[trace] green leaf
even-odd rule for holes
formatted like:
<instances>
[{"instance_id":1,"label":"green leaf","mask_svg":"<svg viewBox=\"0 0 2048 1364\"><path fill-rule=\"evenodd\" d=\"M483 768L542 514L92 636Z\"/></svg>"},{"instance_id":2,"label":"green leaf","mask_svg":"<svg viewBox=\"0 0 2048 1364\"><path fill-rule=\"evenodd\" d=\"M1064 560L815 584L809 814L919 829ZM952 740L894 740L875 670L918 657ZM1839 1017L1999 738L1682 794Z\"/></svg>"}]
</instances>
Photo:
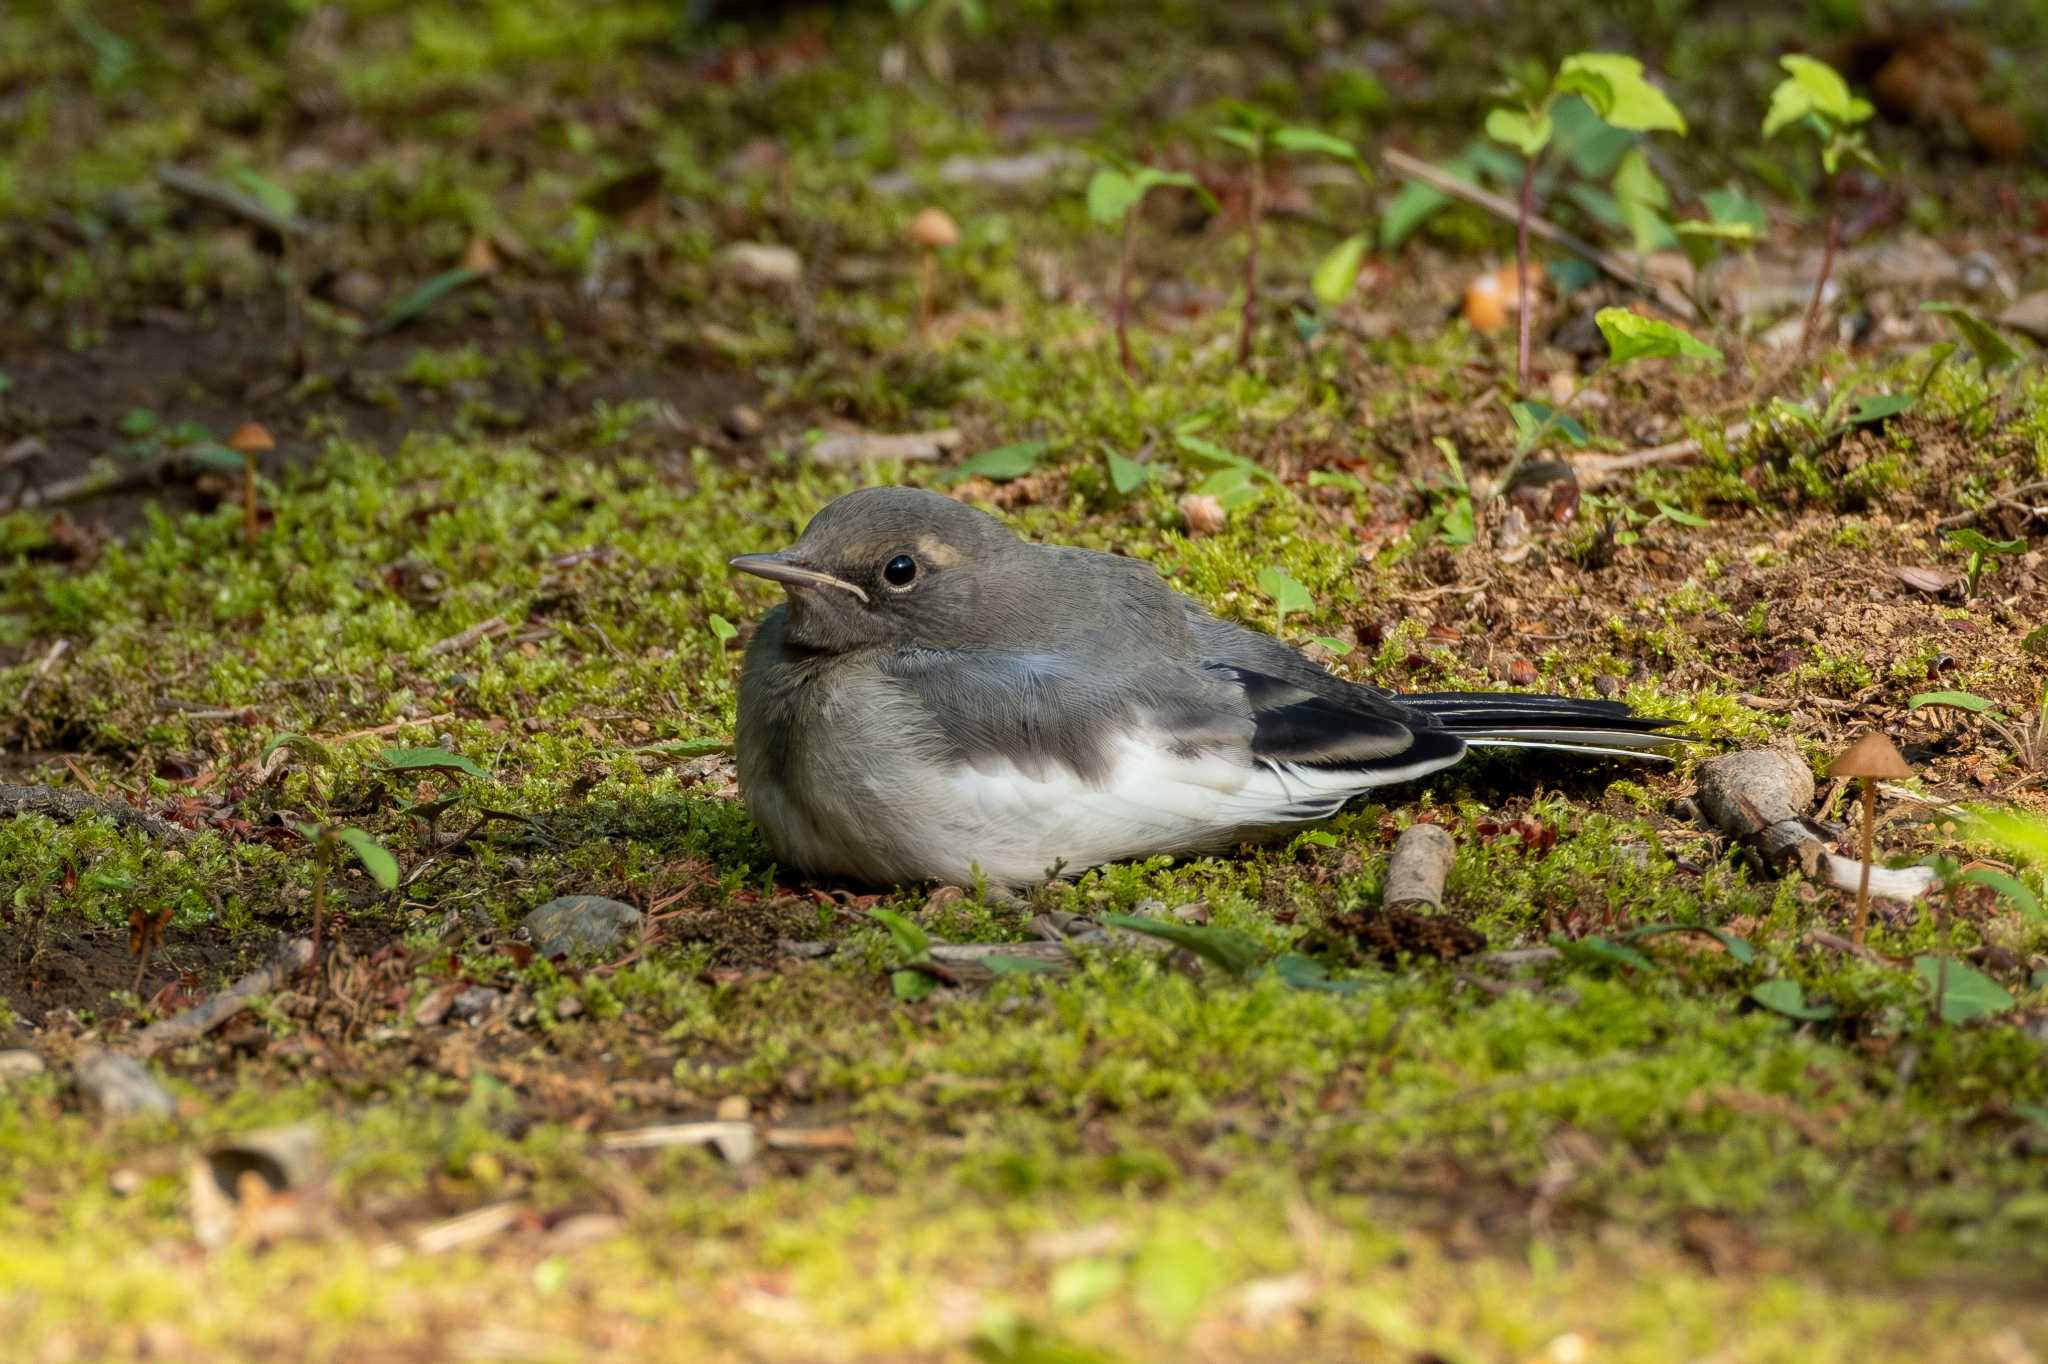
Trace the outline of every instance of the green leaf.
<instances>
[{"instance_id":1,"label":"green leaf","mask_svg":"<svg viewBox=\"0 0 2048 1364\"><path fill-rule=\"evenodd\" d=\"M1853 96L1844 79L1827 63L1802 54L1787 54L1780 58L1780 66L1788 72L1790 82L1805 93L1811 110L1837 125L1847 126L1870 117L1869 106Z\"/></svg>"},{"instance_id":2,"label":"green leaf","mask_svg":"<svg viewBox=\"0 0 2048 1364\"><path fill-rule=\"evenodd\" d=\"M892 993L897 999L907 1002L914 1002L926 998L938 988L939 982L931 976L919 971L900 969L891 973L890 978Z\"/></svg>"},{"instance_id":3,"label":"green leaf","mask_svg":"<svg viewBox=\"0 0 2048 1364\"><path fill-rule=\"evenodd\" d=\"M1131 1294L1149 1329L1161 1336L1177 1337L1187 1330L1212 1296L1224 1286L1224 1271L1215 1252L1197 1236L1163 1232L1150 1238L1136 1255L1131 1268Z\"/></svg>"},{"instance_id":4,"label":"green leaf","mask_svg":"<svg viewBox=\"0 0 2048 1364\"><path fill-rule=\"evenodd\" d=\"M2012 903L2026 918L2035 919L2042 917L2042 907L2033 890L2011 874L1991 868L1978 867L1962 872L1955 878L1960 882L1985 886Z\"/></svg>"},{"instance_id":5,"label":"green leaf","mask_svg":"<svg viewBox=\"0 0 2048 1364\"><path fill-rule=\"evenodd\" d=\"M730 642L738 636L738 628L721 615L716 613L711 613L708 618L708 625L714 635L722 644Z\"/></svg>"},{"instance_id":6,"label":"green leaf","mask_svg":"<svg viewBox=\"0 0 2048 1364\"><path fill-rule=\"evenodd\" d=\"M267 763L272 754L280 748L287 748L296 759L320 766L331 766L334 761L334 754L323 741L301 734L288 732L276 735L267 743L260 756L259 763Z\"/></svg>"},{"instance_id":7,"label":"green leaf","mask_svg":"<svg viewBox=\"0 0 2048 1364\"><path fill-rule=\"evenodd\" d=\"M1354 979L1332 978L1323 963L1296 953L1285 953L1274 959L1272 966L1275 975L1292 988L1335 994L1350 994L1364 989L1364 982Z\"/></svg>"},{"instance_id":8,"label":"green leaf","mask_svg":"<svg viewBox=\"0 0 2048 1364\"><path fill-rule=\"evenodd\" d=\"M1099 224L1114 226L1121 223L1125 215L1140 201L1143 193L1131 176L1117 170L1105 168L1095 172L1086 188L1086 204L1091 218Z\"/></svg>"},{"instance_id":9,"label":"green leaf","mask_svg":"<svg viewBox=\"0 0 2048 1364\"><path fill-rule=\"evenodd\" d=\"M1180 449L1198 464L1212 468L1243 470L1249 477L1262 480L1276 487L1281 486L1276 476L1261 466L1211 441L1182 430L1175 433L1175 440Z\"/></svg>"},{"instance_id":10,"label":"green leaf","mask_svg":"<svg viewBox=\"0 0 2048 1364\"><path fill-rule=\"evenodd\" d=\"M1126 1270L1120 1260L1101 1256L1085 1256L1064 1261L1051 1274L1048 1281L1048 1297L1055 1314L1064 1317L1086 1312L1123 1286ZM1063 1352L1056 1350L1013 1351L993 1357L1014 1361L1040 1360L1044 1364L1058 1364ZM1082 1364L1077 1356L1073 1364Z\"/></svg>"},{"instance_id":11,"label":"green leaf","mask_svg":"<svg viewBox=\"0 0 2048 1364\"><path fill-rule=\"evenodd\" d=\"M1591 935L1575 940L1567 938L1560 934L1551 934L1549 941L1566 961L1581 965L1626 966L1646 972L1654 970L1654 964L1645 956L1631 947L1613 942L1600 935Z\"/></svg>"},{"instance_id":12,"label":"green leaf","mask_svg":"<svg viewBox=\"0 0 2048 1364\"><path fill-rule=\"evenodd\" d=\"M210 440L187 448L182 453L183 459L192 465L241 473L249 466L250 461L240 453L216 442Z\"/></svg>"},{"instance_id":13,"label":"green leaf","mask_svg":"<svg viewBox=\"0 0 2048 1364\"><path fill-rule=\"evenodd\" d=\"M1618 366L1642 359L1669 358L1697 358L1719 364L1723 362L1723 352L1673 324L1649 318L1622 307L1606 307L1596 314L1596 324L1609 345L1612 363Z\"/></svg>"},{"instance_id":14,"label":"green leaf","mask_svg":"<svg viewBox=\"0 0 2048 1364\"><path fill-rule=\"evenodd\" d=\"M1143 166L1132 178L1141 198L1155 188L1172 187L1185 189L1193 193L1212 212L1218 211L1220 206L1214 196L1193 174L1186 172L1171 172Z\"/></svg>"},{"instance_id":15,"label":"green leaf","mask_svg":"<svg viewBox=\"0 0 2048 1364\"><path fill-rule=\"evenodd\" d=\"M1324 635L1309 636L1312 643L1318 644L1333 655L1339 657L1347 655L1351 652L1352 646L1347 642L1332 636Z\"/></svg>"},{"instance_id":16,"label":"green leaf","mask_svg":"<svg viewBox=\"0 0 2048 1364\"><path fill-rule=\"evenodd\" d=\"M1940 1017L1944 1023L1959 1024L2004 1011L2014 1003L2012 996L1994 980L1962 962L1924 953L1914 958L1913 970L1929 987L1940 995Z\"/></svg>"},{"instance_id":17,"label":"green leaf","mask_svg":"<svg viewBox=\"0 0 2048 1364\"><path fill-rule=\"evenodd\" d=\"M1970 553L1988 556L2007 557L2024 554L2027 548L2026 540L2016 538L2011 540L1993 541L1979 532L1969 528L1948 531L1945 537L1949 542Z\"/></svg>"},{"instance_id":18,"label":"green leaf","mask_svg":"<svg viewBox=\"0 0 2048 1364\"><path fill-rule=\"evenodd\" d=\"M1526 452L1551 435L1559 436L1574 447L1584 446L1589 438L1587 431L1577 420L1540 402L1522 401L1510 404L1510 415L1518 434L1518 448Z\"/></svg>"},{"instance_id":19,"label":"green leaf","mask_svg":"<svg viewBox=\"0 0 2048 1364\"><path fill-rule=\"evenodd\" d=\"M1495 108L1489 112L1484 125L1488 136L1519 151L1524 157L1532 158L1542 151L1552 135L1553 124L1548 112L1533 116L1525 111L1506 108Z\"/></svg>"},{"instance_id":20,"label":"green leaf","mask_svg":"<svg viewBox=\"0 0 2048 1364\"><path fill-rule=\"evenodd\" d=\"M925 956L930 951L931 939L925 929L914 921L895 911L883 908L872 908L868 912L870 918L886 926L899 950L914 958Z\"/></svg>"},{"instance_id":21,"label":"green leaf","mask_svg":"<svg viewBox=\"0 0 2048 1364\"><path fill-rule=\"evenodd\" d=\"M451 772L486 781L490 779L488 772L470 759L437 747L415 748L394 747L382 749L380 756L385 766L393 771L422 770Z\"/></svg>"},{"instance_id":22,"label":"green leaf","mask_svg":"<svg viewBox=\"0 0 2048 1364\"><path fill-rule=\"evenodd\" d=\"M985 477L998 482L1010 480L1029 472L1043 455L1053 447L1053 442L1041 440L1015 443L996 447L977 453L946 473L939 481L948 483L974 476Z\"/></svg>"},{"instance_id":23,"label":"green leaf","mask_svg":"<svg viewBox=\"0 0 2048 1364\"><path fill-rule=\"evenodd\" d=\"M2021 640L2020 645L2023 652L2039 657L2048 658L2048 625L2041 625L2028 632Z\"/></svg>"},{"instance_id":24,"label":"green leaf","mask_svg":"<svg viewBox=\"0 0 2048 1364\"><path fill-rule=\"evenodd\" d=\"M1961 691L1935 691L1912 695L1908 700L1909 709L1919 709L1926 706L1937 706L1957 709L1977 714L1996 712L1996 703L1975 694Z\"/></svg>"},{"instance_id":25,"label":"green leaf","mask_svg":"<svg viewBox=\"0 0 2048 1364\"><path fill-rule=\"evenodd\" d=\"M299 201L291 190L252 170L244 168L233 171L230 178L246 191L269 212L281 220L297 217Z\"/></svg>"},{"instance_id":26,"label":"green leaf","mask_svg":"<svg viewBox=\"0 0 2048 1364\"><path fill-rule=\"evenodd\" d=\"M1858 398L1849 410L1848 419L1850 425L1865 425L1882 422L1911 410L1917 404L1916 396L1909 394L1875 394Z\"/></svg>"},{"instance_id":27,"label":"green leaf","mask_svg":"<svg viewBox=\"0 0 2048 1364\"><path fill-rule=\"evenodd\" d=\"M1836 1010L1832 1004L1807 1005L1798 982L1782 977L1762 982L1750 991L1749 998L1762 1007L1791 1018L1804 1021L1819 1021L1834 1017Z\"/></svg>"},{"instance_id":28,"label":"green leaf","mask_svg":"<svg viewBox=\"0 0 2048 1364\"><path fill-rule=\"evenodd\" d=\"M1632 942L1672 933L1694 933L1709 937L1720 943L1734 961L1747 965L1755 959L1755 950L1747 940L1714 926L1670 923L1654 923L1636 928L1623 935L1623 941Z\"/></svg>"},{"instance_id":29,"label":"green leaf","mask_svg":"<svg viewBox=\"0 0 2048 1364\"><path fill-rule=\"evenodd\" d=\"M156 412L145 408L135 408L126 413L119 421L118 428L124 435L135 437L145 436L156 431L161 424L161 419Z\"/></svg>"},{"instance_id":30,"label":"green leaf","mask_svg":"<svg viewBox=\"0 0 2048 1364\"><path fill-rule=\"evenodd\" d=\"M1767 218L1763 206L1739 188L1731 185L1725 188L1708 191L1701 195L1701 200L1715 225L1730 228L1747 228L1752 239L1761 237L1767 228Z\"/></svg>"},{"instance_id":31,"label":"green leaf","mask_svg":"<svg viewBox=\"0 0 2048 1364\"><path fill-rule=\"evenodd\" d=\"M396 330L421 317L445 296L485 277L484 272L459 267L438 274L423 282L396 301L368 331L371 336Z\"/></svg>"},{"instance_id":32,"label":"green leaf","mask_svg":"<svg viewBox=\"0 0 2048 1364\"><path fill-rule=\"evenodd\" d=\"M1332 309L1349 296L1355 285L1369 246L1369 237L1364 234L1356 234L1345 239L1329 252L1316 267L1311 277L1311 290L1319 305L1325 310Z\"/></svg>"},{"instance_id":33,"label":"green leaf","mask_svg":"<svg viewBox=\"0 0 2048 1364\"><path fill-rule=\"evenodd\" d=\"M2018 365L2023 357L1991 324L1968 309L1954 303L1931 301L1922 304L1922 310L1946 316L1986 371Z\"/></svg>"},{"instance_id":34,"label":"green leaf","mask_svg":"<svg viewBox=\"0 0 2048 1364\"><path fill-rule=\"evenodd\" d=\"M1355 164L1361 160L1358 150L1348 141L1313 128L1298 126L1285 126L1274 131L1270 138L1274 146L1287 152L1322 154Z\"/></svg>"},{"instance_id":35,"label":"green leaf","mask_svg":"<svg viewBox=\"0 0 2048 1364\"><path fill-rule=\"evenodd\" d=\"M1977 826L1974 831L2015 856L2048 866L2048 821L2016 811L1973 806L1970 812Z\"/></svg>"},{"instance_id":36,"label":"green leaf","mask_svg":"<svg viewBox=\"0 0 2048 1364\"><path fill-rule=\"evenodd\" d=\"M1659 514L1665 519L1677 524L1693 528L1704 528L1710 524L1708 519L1688 512L1661 500L1652 500Z\"/></svg>"},{"instance_id":37,"label":"green leaf","mask_svg":"<svg viewBox=\"0 0 2048 1364\"><path fill-rule=\"evenodd\" d=\"M350 827L333 830L333 837L351 849L368 872L387 891L396 889L399 882L399 867L394 856L362 830Z\"/></svg>"},{"instance_id":38,"label":"green leaf","mask_svg":"<svg viewBox=\"0 0 2048 1364\"><path fill-rule=\"evenodd\" d=\"M1669 191L1651 167L1646 152L1640 147L1634 147L1623 157L1612 180L1612 188L1621 218L1632 234L1637 254L1646 255L1675 245L1675 239L1665 215L1670 203Z\"/></svg>"},{"instance_id":39,"label":"green leaf","mask_svg":"<svg viewBox=\"0 0 2048 1364\"><path fill-rule=\"evenodd\" d=\"M1289 615L1301 612L1311 612L1314 608L1314 598L1302 584L1278 568L1268 567L1259 572L1257 580L1260 589L1274 602L1278 615L1283 621Z\"/></svg>"},{"instance_id":40,"label":"green leaf","mask_svg":"<svg viewBox=\"0 0 2048 1364\"><path fill-rule=\"evenodd\" d=\"M1550 145L1552 154L1564 158L1577 175L1589 181L1603 181L1612 175L1620 159L1637 141L1636 135L1603 121L1583 96L1567 93L1553 101L1551 109L1554 130Z\"/></svg>"},{"instance_id":41,"label":"green leaf","mask_svg":"<svg viewBox=\"0 0 2048 1364\"><path fill-rule=\"evenodd\" d=\"M1264 957L1264 951L1256 940L1236 930L1193 925L1128 914L1115 913L1101 916L1104 924L1161 939L1186 950L1236 977L1247 975Z\"/></svg>"},{"instance_id":42,"label":"green leaf","mask_svg":"<svg viewBox=\"0 0 2048 1364\"><path fill-rule=\"evenodd\" d=\"M1554 89L1581 94L1604 121L1616 127L1636 132L1669 131L1684 136L1688 130L1684 117L1664 93L1645 77L1642 63L1634 57L1617 53L1578 53L1563 59Z\"/></svg>"},{"instance_id":43,"label":"green leaf","mask_svg":"<svg viewBox=\"0 0 2048 1364\"><path fill-rule=\"evenodd\" d=\"M1463 546L1473 543L1476 533L1474 510L1470 495L1461 495L1451 499L1444 505L1438 535L1443 543L1453 546Z\"/></svg>"},{"instance_id":44,"label":"green leaf","mask_svg":"<svg viewBox=\"0 0 2048 1364\"><path fill-rule=\"evenodd\" d=\"M1245 129L1230 127L1219 127L1211 130L1214 136L1223 141L1244 151L1248 154L1256 156L1262 148L1262 141L1256 133Z\"/></svg>"},{"instance_id":45,"label":"green leaf","mask_svg":"<svg viewBox=\"0 0 2048 1364\"><path fill-rule=\"evenodd\" d=\"M1151 467L1105 447L1105 457L1112 486L1117 493L1127 495L1151 478Z\"/></svg>"}]
</instances>

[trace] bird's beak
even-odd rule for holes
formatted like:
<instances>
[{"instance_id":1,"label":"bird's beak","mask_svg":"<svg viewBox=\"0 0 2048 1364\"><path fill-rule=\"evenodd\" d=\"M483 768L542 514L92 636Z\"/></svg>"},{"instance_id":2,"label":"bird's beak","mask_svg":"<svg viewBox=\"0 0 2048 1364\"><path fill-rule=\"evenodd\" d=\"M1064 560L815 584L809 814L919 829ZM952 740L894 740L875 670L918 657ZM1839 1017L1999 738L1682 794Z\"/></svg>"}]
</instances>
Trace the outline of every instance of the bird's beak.
<instances>
[{"instance_id":1,"label":"bird's beak","mask_svg":"<svg viewBox=\"0 0 2048 1364\"><path fill-rule=\"evenodd\" d=\"M806 566L794 559L788 551L737 556L729 561L729 568L794 587L813 587L837 589L851 594L866 604L869 600L867 593L858 585Z\"/></svg>"}]
</instances>

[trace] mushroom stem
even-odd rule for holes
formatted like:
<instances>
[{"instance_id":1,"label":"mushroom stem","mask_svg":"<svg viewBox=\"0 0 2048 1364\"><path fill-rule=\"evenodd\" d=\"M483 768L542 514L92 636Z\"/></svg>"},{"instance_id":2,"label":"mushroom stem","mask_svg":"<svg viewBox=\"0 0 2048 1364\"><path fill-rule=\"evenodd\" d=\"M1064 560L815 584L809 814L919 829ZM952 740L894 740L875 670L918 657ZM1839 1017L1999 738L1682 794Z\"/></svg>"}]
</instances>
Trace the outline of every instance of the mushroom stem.
<instances>
[{"instance_id":1,"label":"mushroom stem","mask_svg":"<svg viewBox=\"0 0 2048 1364\"><path fill-rule=\"evenodd\" d=\"M1862 807L1861 867L1853 941L1860 946L1865 940L1869 909L1869 889L1874 838L1874 807L1875 785L1871 777L1858 778L1861 787Z\"/></svg>"},{"instance_id":2,"label":"mushroom stem","mask_svg":"<svg viewBox=\"0 0 2048 1364\"><path fill-rule=\"evenodd\" d=\"M927 248L924 253L920 271L916 318L916 332L922 338L927 331L932 297L936 288L937 255L935 250Z\"/></svg>"},{"instance_id":3,"label":"mushroom stem","mask_svg":"<svg viewBox=\"0 0 2048 1364\"><path fill-rule=\"evenodd\" d=\"M242 485L243 515L243 536L246 548L252 551L256 548L258 533L258 515L255 455L251 452L243 452L244 465Z\"/></svg>"}]
</instances>

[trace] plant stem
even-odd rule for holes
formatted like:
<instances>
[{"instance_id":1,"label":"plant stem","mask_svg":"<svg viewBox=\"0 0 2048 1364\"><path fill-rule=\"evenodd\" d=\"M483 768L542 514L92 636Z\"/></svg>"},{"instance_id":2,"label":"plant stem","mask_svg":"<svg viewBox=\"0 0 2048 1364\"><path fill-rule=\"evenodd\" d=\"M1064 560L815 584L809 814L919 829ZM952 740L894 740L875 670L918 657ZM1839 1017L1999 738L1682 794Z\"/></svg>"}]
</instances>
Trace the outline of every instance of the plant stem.
<instances>
[{"instance_id":1,"label":"plant stem","mask_svg":"<svg viewBox=\"0 0 2048 1364\"><path fill-rule=\"evenodd\" d=\"M141 993L154 944L153 938L145 933L139 958L137 969L130 993L140 1001L142 997Z\"/></svg>"},{"instance_id":2,"label":"plant stem","mask_svg":"<svg viewBox=\"0 0 2048 1364\"><path fill-rule=\"evenodd\" d=\"M1531 155L1526 160L1518 201L1517 222L1517 275L1518 321L1517 378L1518 392L1526 396L1530 375L1531 351L1531 326L1529 260L1530 223L1532 217L1537 158Z\"/></svg>"},{"instance_id":3,"label":"plant stem","mask_svg":"<svg viewBox=\"0 0 2048 1364\"><path fill-rule=\"evenodd\" d=\"M1862 945L1865 939L1869 908L1869 886L1874 837L1874 807L1875 785L1869 777L1859 778L1862 789L1863 811L1861 849L1862 866L1860 872L1856 915L1853 937L1855 944Z\"/></svg>"},{"instance_id":4,"label":"plant stem","mask_svg":"<svg viewBox=\"0 0 2048 1364\"><path fill-rule=\"evenodd\" d=\"M1245 266L1245 293L1237 358L1237 364L1241 369L1249 366L1258 297L1259 230L1264 205L1263 166L1261 156L1255 152L1251 155L1251 171L1247 215L1247 250Z\"/></svg>"},{"instance_id":5,"label":"plant stem","mask_svg":"<svg viewBox=\"0 0 2048 1364\"><path fill-rule=\"evenodd\" d=\"M1134 256L1135 204L1124 215L1114 317L1114 327L1120 365L1128 377L1136 378L1138 372L1128 339L1127 325L1130 281Z\"/></svg>"},{"instance_id":6,"label":"plant stem","mask_svg":"<svg viewBox=\"0 0 2048 1364\"><path fill-rule=\"evenodd\" d=\"M316 876L313 892L313 914L311 963L319 979L324 979L322 957L325 899L325 885L330 857L330 845L323 833L317 853Z\"/></svg>"},{"instance_id":7,"label":"plant stem","mask_svg":"<svg viewBox=\"0 0 2048 1364\"><path fill-rule=\"evenodd\" d=\"M1802 359L1817 328L1826 286L1830 276L1838 248L1841 228L1839 211L1830 214L1823 259L1803 325L1800 347Z\"/></svg>"}]
</instances>

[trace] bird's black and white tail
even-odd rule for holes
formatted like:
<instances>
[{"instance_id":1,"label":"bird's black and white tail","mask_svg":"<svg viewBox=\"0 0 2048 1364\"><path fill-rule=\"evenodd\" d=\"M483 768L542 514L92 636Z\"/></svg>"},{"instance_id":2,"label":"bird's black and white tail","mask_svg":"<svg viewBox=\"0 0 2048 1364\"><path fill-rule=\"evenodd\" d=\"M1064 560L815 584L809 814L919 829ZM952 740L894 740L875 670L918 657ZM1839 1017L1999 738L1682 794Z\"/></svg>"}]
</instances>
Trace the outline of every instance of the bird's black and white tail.
<instances>
[{"instance_id":1,"label":"bird's black and white tail","mask_svg":"<svg viewBox=\"0 0 2048 1364\"><path fill-rule=\"evenodd\" d=\"M1662 732L1679 721L1638 715L1622 702L1511 693L1444 693L1401 694L1399 701L1431 716L1442 728L1474 747L1531 748L1667 760L1670 755L1649 751L1685 741L1685 736Z\"/></svg>"}]
</instances>

